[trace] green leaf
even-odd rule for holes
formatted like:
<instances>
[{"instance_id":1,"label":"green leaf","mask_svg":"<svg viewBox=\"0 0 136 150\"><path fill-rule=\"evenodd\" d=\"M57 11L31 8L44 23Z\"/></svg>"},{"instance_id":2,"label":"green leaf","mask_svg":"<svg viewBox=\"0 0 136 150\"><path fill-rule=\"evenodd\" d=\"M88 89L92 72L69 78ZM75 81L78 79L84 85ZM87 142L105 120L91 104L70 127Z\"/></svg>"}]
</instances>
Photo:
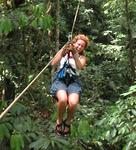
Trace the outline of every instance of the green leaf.
<instances>
[{"instance_id":1,"label":"green leaf","mask_svg":"<svg viewBox=\"0 0 136 150\"><path fill-rule=\"evenodd\" d=\"M106 135L105 135L107 140L109 141L111 139L111 135L109 129L106 133Z\"/></svg>"},{"instance_id":2,"label":"green leaf","mask_svg":"<svg viewBox=\"0 0 136 150\"><path fill-rule=\"evenodd\" d=\"M136 110L132 109L132 114L136 116Z\"/></svg>"},{"instance_id":3,"label":"green leaf","mask_svg":"<svg viewBox=\"0 0 136 150\"><path fill-rule=\"evenodd\" d=\"M38 4L40 5L33 6L33 12L34 16L39 17L43 14L44 10L43 4Z\"/></svg>"},{"instance_id":4,"label":"green leaf","mask_svg":"<svg viewBox=\"0 0 136 150\"><path fill-rule=\"evenodd\" d=\"M32 21L31 26L35 28L39 27L38 26L38 22L36 18L35 20Z\"/></svg>"},{"instance_id":5,"label":"green leaf","mask_svg":"<svg viewBox=\"0 0 136 150\"><path fill-rule=\"evenodd\" d=\"M24 147L24 142L23 138L21 134L15 134L11 136L10 143L11 150L22 150Z\"/></svg>"},{"instance_id":6,"label":"green leaf","mask_svg":"<svg viewBox=\"0 0 136 150\"><path fill-rule=\"evenodd\" d=\"M19 26L22 27L26 26L28 21L28 19L26 15L22 14L21 14L19 18Z\"/></svg>"},{"instance_id":7,"label":"green leaf","mask_svg":"<svg viewBox=\"0 0 136 150\"><path fill-rule=\"evenodd\" d=\"M4 123L0 124L0 141L2 141L5 137L9 137L10 133L8 127L7 128L6 124L2 124Z\"/></svg>"},{"instance_id":8,"label":"green leaf","mask_svg":"<svg viewBox=\"0 0 136 150\"><path fill-rule=\"evenodd\" d=\"M46 150L48 147L50 143L50 141L45 137L41 137L43 138L40 138L36 141L30 144L29 146L30 148L39 149L45 149Z\"/></svg>"},{"instance_id":9,"label":"green leaf","mask_svg":"<svg viewBox=\"0 0 136 150\"><path fill-rule=\"evenodd\" d=\"M13 105L15 106L11 108L10 112L13 114L18 114L18 115L22 113L26 112L27 109L26 106L18 102L18 103L15 104L17 105Z\"/></svg>"},{"instance_id":10,"label":"green leaf","mask_svg":"<svg viewBox=\"0 0 136 150\"><path fill-rule=\"evenodd\" d=\"M9 18L4 17L0 19L0 33L5 33L6 34L10 32L11 30L12 32L12 27L13 29L11 21Z\"/></svg>"},{"instance_id":11,"label":"green leaf","mask_svg":"<svg viewBox=\"0 0 136 150\"><path fill-rule=\"evenodd\" d=\"M122 127L122 129L121 127L118 133L119 134L123 135L123 134L127 132L128 129L126 127Z\"/></svg>"},{"instance_id":12,"label":"green leaf","mask_svg":"<svg viewBox=\"0 0 136 150\"><path fill-rule=\"evenodd\" d=\"M130 140L129 144L128 142L126 146L124 146L123 150L131 150L131 148L132 142Z\"/></svg>"},{"instance_id":13,"label":"green leaf","mask_svg":"<svg viewBox=\"0 0 136 150\"><path fill-rule=\"evenodd\" d=\"M78 128L79 135L80 134L83 136L88 137L90 133L90 128L89 124L87 120L80 120Z\"/></svg>"},{"instance_id":14,"label":"green leaf","mask_svg":"<svg viewBox=\"0 0 136 150\"><path fill-rule=\"evenodd\" d=\"M114 128L111 132L111 136L114 137L116 136L117 130L115 129Z\"/></svg>"},{"instance_id":15,"label":"green leaf","mask_svg":"<svg viewBox=\"0 0 136 150\"><path fill-rule=\"evenodd\" d=\"M8 33L11 31L12 31L12 24L10 19L6 18L4 21L3 26L4 24L3 32L7 34Z\"/></svg>"},{"instance_id":16,"label":"green leaf","mask_svg":"<svg viewBox=\"0 0 136 150\"><path fill-rule=\"evenodd\" d=\"M43 28L45 29L49 29L50 28L52 23L52 19L51 16L44 16L43 19Z\"/></svg>"}]
</instances>

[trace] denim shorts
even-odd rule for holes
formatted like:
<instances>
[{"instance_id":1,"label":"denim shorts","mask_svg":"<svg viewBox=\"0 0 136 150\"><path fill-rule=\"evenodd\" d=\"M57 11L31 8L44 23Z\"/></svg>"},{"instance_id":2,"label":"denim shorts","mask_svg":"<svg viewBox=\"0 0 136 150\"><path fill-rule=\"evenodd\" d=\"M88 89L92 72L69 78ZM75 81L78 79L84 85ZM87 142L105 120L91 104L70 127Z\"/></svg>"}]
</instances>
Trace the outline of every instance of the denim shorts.
<instances>
[{"instance_id":1,"label":"denim shorts","mask_svg":"<svg viewBox=\"0 0 136 150\"><path fill-rule=\"evenodd\" d=\"M65 90L68 94L74 93L81 94L82 91L81 84L78 78L76 79L68 85L66 85L64 81L55 77L53 80L53 83L52 83L50 91L51 95L55 97L57 92L57 91L61 90Z\"/></svg>"}]
</instances>

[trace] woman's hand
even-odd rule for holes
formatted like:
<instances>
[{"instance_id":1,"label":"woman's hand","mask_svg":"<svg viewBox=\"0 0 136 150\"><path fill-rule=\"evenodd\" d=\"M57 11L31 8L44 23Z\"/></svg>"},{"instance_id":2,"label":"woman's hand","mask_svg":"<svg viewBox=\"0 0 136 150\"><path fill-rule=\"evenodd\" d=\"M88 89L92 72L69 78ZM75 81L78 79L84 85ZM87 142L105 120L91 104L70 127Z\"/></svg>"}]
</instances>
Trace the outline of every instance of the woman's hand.
<instances>
[{"instance_id":1,"label":"woman's hand","mask_svg":"<svg viewBox=\"0 0 136 150\"><path fill-rule=\"evenodd\" d=\"M67 53L72 52L73 54L73 44L71 43L69 43L65 45L62 52L62 56L65 56Z\"/></svg>"},{"instance_id":2,"label":"woman's hand","mask_svg":"<svg viewBox=\"0 0 136 150\"><path fill-rule=\"evenodd\" d=\"M76 49L75 47L74 49L74 45L71 49L72 54L74 55L78 53Z\"/></svg>"}]
</instances>

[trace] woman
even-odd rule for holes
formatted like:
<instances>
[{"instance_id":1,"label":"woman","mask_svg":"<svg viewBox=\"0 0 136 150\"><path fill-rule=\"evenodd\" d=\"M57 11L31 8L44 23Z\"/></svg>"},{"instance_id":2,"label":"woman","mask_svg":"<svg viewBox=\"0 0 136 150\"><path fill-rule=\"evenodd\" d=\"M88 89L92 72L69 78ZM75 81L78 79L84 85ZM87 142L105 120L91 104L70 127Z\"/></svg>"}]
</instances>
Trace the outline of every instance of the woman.
<instances>
[{"instance_id":1,"label":"woman","mask_svg":"<svg viewBox=\"0 0 136 150\"><path fill-rule=\"evenodd\" d=\"M59 68L56 74L55 75L51 88L51 94L57 98L57 110L58 108L57 117L56 126L55 130L58 135L62 135L67 136L69 133L70 135L70 125L72 120L74 116L74 112L77 105L79 101L81 92L82 91L80 83L78 77L79 76L78 71L79 70L83 69L87 62L87 58L84 55L84 50L88 45L89 41L88 37L82 34L79 34L73 38L72 43L65 47L60 50L60 51L52 61L52 65L54 65L59 64ZM68 69L65 70L69 70L70 73L66 73L62 74L62 68L64 71L64 67L68 66ZM66 119L64 119L64 115L66 111L67 109L67 115Z\"/></svg>"}]
</instances>

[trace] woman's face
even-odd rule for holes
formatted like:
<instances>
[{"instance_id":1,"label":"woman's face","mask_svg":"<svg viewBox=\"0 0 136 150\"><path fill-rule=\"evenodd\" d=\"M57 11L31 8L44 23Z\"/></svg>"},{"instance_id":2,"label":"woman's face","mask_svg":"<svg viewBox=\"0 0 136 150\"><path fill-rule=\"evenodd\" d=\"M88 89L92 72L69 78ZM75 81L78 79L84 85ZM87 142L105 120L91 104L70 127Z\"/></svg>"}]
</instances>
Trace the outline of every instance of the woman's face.
<instances>
[{"instance_id":1,"label":"woman's face","mask_svg":"<svg viewBox=\"0 0 136 150\"><path fill-rule=\"evenodd\" d=\"M74 43L74 45L76 49L78 52L79 53L83 51L86 45L85 41L79 39L79 40L76 41L76 43Z\"/></svg>"}]
</instances>

